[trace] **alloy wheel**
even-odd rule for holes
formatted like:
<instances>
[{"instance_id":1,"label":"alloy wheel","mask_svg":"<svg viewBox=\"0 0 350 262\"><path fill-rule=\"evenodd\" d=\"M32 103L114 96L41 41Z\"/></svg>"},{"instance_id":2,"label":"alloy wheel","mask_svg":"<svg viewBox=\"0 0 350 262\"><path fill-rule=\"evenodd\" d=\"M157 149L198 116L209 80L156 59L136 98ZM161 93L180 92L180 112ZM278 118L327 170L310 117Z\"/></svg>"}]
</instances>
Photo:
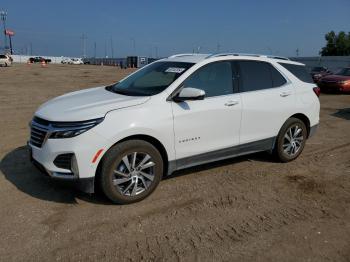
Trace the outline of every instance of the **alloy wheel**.
<instances>
[{"instance_id":1,"label":"alloy wheel","mask_svg":"<svg viewBox=\"0 0 350 262\"><path fill-rule=\"evenodd\" d=\"M293 156L297 154L302 146L304 141L302 126L301 128L297 123L289 128L288 128L284 136L283 143L283 152L289 156Z\"/></svg>"},{"instance_id":2,"label":"alloy wheel","mask_svg":"<svg viewBox=\"0 0 350 262\"><path fill-rule=\"evenodd\" d=\"M149 154L140 152L133 152L122 157L121 161L117 165L113 175L113 185L125 196L134 196L139 194L145 191L149 188L153 181L155 177L155 164Z\"/></svg>"}]
</instances>

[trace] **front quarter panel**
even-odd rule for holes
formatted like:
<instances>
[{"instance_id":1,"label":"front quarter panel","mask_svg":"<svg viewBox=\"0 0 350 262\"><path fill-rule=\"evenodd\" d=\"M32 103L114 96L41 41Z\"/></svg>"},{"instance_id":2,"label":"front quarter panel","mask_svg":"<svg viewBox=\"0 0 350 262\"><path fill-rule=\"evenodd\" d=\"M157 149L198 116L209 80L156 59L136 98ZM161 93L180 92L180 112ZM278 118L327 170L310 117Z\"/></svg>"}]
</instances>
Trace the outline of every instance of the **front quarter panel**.
<instances>
[{"instance_id":1,"label":"front quarter panel","mask_svg":"<svg viewBox=\"0 0 350 262\"><path fill-rule=\"evenodd\" d=\"M169 161L174 160L175 158L174 142L173 119L170 103L166 102L164 99L158 98L153 98L145 104L124 108L108 112L103 122L94 128L94 131L106 139L107 142L104 146L103 154L107 152L109 148L118 142L130 136L139 135L145 135L150 136L158 140L164 147L167 152Z\"/></svg>"}]
</instances>

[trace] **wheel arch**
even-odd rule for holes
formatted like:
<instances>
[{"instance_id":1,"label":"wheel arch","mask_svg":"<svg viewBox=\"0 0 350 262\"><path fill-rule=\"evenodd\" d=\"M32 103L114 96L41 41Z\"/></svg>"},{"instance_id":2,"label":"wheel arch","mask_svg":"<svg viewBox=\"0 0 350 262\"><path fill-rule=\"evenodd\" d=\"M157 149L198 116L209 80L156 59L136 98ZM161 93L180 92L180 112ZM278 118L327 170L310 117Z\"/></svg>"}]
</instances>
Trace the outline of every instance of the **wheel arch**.
<instances>
[{"instance_id":1,"label":"wheel arch","mask_svg":"<svg viewBox=\"0 0 350 262\"><path fill-rule=\"evenodd\" d=\"M289 117L292 118L296 118L302 121L305 125L307 129L307 137L309 137L310 133L310 120L305 114L301 113L297 113Z\"/></svg>"},{"instance_id":2,"label":"wheel arch","mask_svg":"<svg viewBox=\"0 0 350 262\"><path fill-rule=\"evenodd\" d=\"M160 153L163 160L164 168L163 174L167 174L168 170L168 154L164 146L159 140L152 136L148 135L140 134L136 134L138 135L131 135L121 139L116 142L109 147L104 154L100 160L96 169L95 174L95 189L96 187L96 181L99 181L99 178L102 164L107 153L112 147L119 143L131 140L142 140L148 142L154 146Z\"/></svg>"}]
</instances>

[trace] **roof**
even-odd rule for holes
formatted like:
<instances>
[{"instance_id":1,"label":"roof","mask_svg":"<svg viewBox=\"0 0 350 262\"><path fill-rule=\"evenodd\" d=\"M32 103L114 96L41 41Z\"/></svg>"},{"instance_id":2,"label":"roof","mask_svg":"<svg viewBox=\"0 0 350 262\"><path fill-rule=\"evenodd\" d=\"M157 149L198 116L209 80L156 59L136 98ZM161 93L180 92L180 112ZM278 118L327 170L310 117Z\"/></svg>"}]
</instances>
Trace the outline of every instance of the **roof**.
<instances>
[{"instance_id":1,"label":"roof","mask_svg":"<svg viewBox=\"0 0 350 262\"><path fill-rule=\"evenodd\" d=\"M253 58L261 58L262 60L269 59L275 60L281 62L296 64L302 65L303 64L293 61L292 61L285 57L269 55L252 54L234 53L227 53L209 54L205 54L190 53L186 54L176 54L164 59L165 60L177 62L181 62L198 63L206 59L213 58L223 57L238 58L252 59Z\"/></svg>"}]
</instances>

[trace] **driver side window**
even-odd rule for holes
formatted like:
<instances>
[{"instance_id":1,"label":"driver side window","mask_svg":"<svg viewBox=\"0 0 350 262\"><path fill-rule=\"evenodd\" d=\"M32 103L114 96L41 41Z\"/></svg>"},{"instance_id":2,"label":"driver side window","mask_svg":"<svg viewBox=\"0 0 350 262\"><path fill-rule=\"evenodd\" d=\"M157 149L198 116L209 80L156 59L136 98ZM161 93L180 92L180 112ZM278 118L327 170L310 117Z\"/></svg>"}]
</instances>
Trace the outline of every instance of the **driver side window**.
<instances>
[{"instance_id":1,"label":"driver side window","mask_svg":"<svg viewBox=\"0 0 350 262\"><path fill-rule=\"evenodd\" d=\"M233 93L233 82L232 84L233 79L232 72L231 63L226 61L221 62L217 62L211 63L200 68L187 78L183 83L183 87L190 87L200 89L205 91L207 97L211 97L224 95L228 95Z\"/></svg>"}]
</instances>

